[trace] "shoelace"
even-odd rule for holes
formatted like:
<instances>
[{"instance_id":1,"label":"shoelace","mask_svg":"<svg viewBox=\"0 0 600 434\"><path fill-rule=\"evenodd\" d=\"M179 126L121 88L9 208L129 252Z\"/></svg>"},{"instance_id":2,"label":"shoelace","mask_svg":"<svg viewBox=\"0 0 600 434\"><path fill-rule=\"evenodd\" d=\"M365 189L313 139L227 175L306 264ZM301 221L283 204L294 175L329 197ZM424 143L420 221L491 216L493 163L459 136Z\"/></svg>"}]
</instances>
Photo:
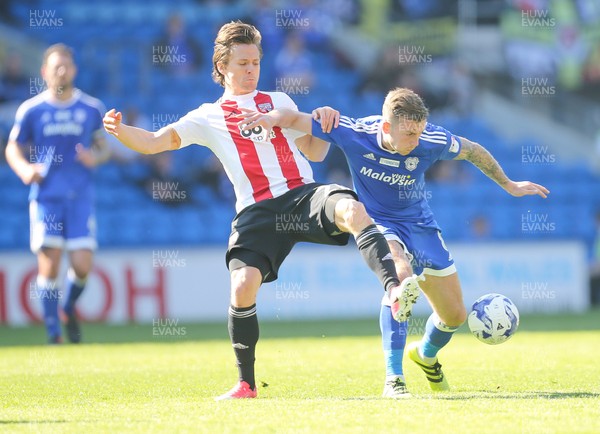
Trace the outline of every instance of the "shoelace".
<instances>
[{"instance_id":1,"label":"shoelace","mask_svg":"<svg viewBox=\"0 0 600 434\"><path fill-rule=\"evenodd\" d=\"M433 365L433 369L435 370L436 375L440 375L442 374L441 370L442 366L439 362L437 362Z\"/></svg>"},{"instance_id":2,"label":"shoelace","mask_svg":"<svg viewBox=\"0 0 600 434\"><path fill-rule=\"evenodd\" d=\"M401 378L396 378L393 383L391 387L395 390L400 390L402 391L406 389L406 385L402 380Z\"/></svg>"},{"instance_id":3,"label":"shoelace","mask_svg":"<svg viewBox=\"0 0 600 434\"><path fill-rule=\"evenodd\" d=\"M441 371L442 365L438 362L435 363L435 364L430 367L427 368L428 372L426 372L427 376L433 379L437 379L441 380L443 378L443 374L442 369Z\"/></svg>"}]
</instances>

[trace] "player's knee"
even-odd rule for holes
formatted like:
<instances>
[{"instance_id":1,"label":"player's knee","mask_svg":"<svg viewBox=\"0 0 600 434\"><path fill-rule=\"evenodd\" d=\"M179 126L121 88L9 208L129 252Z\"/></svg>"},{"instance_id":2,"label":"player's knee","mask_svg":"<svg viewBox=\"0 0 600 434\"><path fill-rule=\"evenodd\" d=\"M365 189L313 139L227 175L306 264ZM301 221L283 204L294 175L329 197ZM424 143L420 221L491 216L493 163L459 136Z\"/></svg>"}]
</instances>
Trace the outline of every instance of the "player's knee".
<instances>
[{"instance_id":1,"label":"player's knee","mask_svg":"<svg viewBox=\"0 0 600 434\"><path fill-rule=\"evenodd\" d=\"M465 322L467 318L467 314L466 309L462 306L456 306L458 307L444 316L446 317L441 320L449 327L459 327Z\"/></svg>"},{"instance_id":2,"label":"player's knee","mask_svg":"<svg viewBox=\"0 0 600 434\"><path fill-rule=\"evenodd\" d=\"M73 273L76 278L81 280L85 280L90 272L92 267L91 264L79 264L73 263L71 267Z\"/></svg>"},{"instance_id":3,"label":"player's knee","mask_svg":"<svg viewBox=\"0 0 600 434\"><path fill-rule=\"evenodd\" d=\"M83 251L76 251L71 254L69 262L70 262L70 268L75 275L76 278L81 279L86 279L88 275L91 271L93 266L93 254L89 251L85 250Z\"/></svg>"},{"instance_id":4,"label":"player's knee","mask_svg":"<svg viewBox=\"0 0 600 434\"><path fill-rule=\"evenodd\" d=\"M369 217L363 204L353 199L347 198L340 200L336 205L336 215L340 215L348 228L352 230L361 230L372 223L371 217Z\"/></svg>"},{"instance_id":5,"label":"player's knee","mask_svg":"<svg viewBox=\"0 0 600 434\"><path fill-rule=\"evenodd\" d=\"M237 307L246 307L255 303L256 295L261 282L260 273L256 269L256 273L249 267L245 267L231 272L231 304Z\"/></svg>"},{"instance_id":6,"label":"player's knee","mask_svg":"<svg viewBox=\"0 0 600 434\"><path fill-rule=\"evenodd\" d=\"M67 273L67 277L69 281L75 283L80 286L84 286L87 282L88 272L83 273L81 270L76 270L75 267L71 266L68 271Z\"/></svg>"},{"instance_id":7,"label":"player's knee","mask_svg":"<svg viewBox=\"0 0 600 434\"><path fill-rule=\"evenodd\" d=\"M251 288L251 281L246 273L240 272L233 272L232 277L231 286L232 294L239 294L241 295L250 292Z\"/></svg>"}]
</instances>

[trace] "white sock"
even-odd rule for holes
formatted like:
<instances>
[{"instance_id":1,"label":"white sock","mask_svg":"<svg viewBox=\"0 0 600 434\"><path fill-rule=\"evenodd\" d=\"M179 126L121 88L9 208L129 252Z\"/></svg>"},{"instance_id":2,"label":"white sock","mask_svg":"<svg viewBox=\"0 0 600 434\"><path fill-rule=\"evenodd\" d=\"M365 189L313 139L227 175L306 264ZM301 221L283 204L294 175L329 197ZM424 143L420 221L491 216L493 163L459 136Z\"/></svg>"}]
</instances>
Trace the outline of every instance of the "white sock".
<instances>
[{"instance_id":1,"label":"white sock","mask_svg":"<svg viewBox=\"0 0 600 434\"><path fill-rule=\"evenodd\" d=\"M399 378L404 382L405 380L403 375L392 375L390 376L386 376L386 382L389 382L394 381Z\"/></svg>"}]
</instances>

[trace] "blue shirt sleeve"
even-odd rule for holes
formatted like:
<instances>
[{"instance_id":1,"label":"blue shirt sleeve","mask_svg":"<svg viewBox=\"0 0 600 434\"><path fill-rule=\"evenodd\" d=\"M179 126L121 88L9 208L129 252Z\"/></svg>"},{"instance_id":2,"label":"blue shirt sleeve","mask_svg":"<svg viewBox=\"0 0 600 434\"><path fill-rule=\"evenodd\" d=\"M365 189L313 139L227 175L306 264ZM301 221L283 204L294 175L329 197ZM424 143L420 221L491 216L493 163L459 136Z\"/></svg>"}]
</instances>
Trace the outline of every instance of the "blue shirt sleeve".
<instances>
[{"instance_id":1,"label":"blue shirt sleeve","mask_svg":"<svg viewBox=\"0 0 600 434\"><path fill-rule=\"evenodd\" d=\"M104 105L100 105L96 108L95 113L93 127L93 131L103 130L103 120L104 114L106 110Z\"/></svg>"},{"instance_id":2,"label":"blue shirt sleeve","mask_svg":"<svg viewBox=\"0 0 600 434\"><path fill-rule=\"evenodd\" d=\"M456 158L459 154L462 148L462 143L459 137L444 129L447 135L447 143L443 148L438 158L440 160L452 160Z\"/></svg>"},{"instance_id":3,"label":"blue shirt sleeve","mask_svg":"<svg viewBox=\"0 0 600 434\"><path fill-rule=\"evenodd\" d=\"M343 149L346 148L353 143L359 134L360 133L351 127L355 124L355 120L344 116L340 116L340 121L337 128L332 128L331 133L323 133L320 122L313 119L312 122L312 135L323 140L334 144Z\"/></svg>"},{"instance_id":4,"label":"blue shirt sleeve","mask_svg":"<svg viewBox=\"0 0 600 434\"><path fill-rule=\"evenodd\" d=\"M329 133L324 133L322 130L320 121L318 121L313 118L312 121L312 136L316 137L328 142L332 143L337 144L335 137L336 133L339 128L332 128L332 131Z\"/></svg>"},{"instance_id":5,"label":"blue shirt sleeve","mask_svg":"<svg viewBox=\"0 0 600 434\"><path fill-rule=\"evenodd\" d=\"M33 140L33 134L31 116L32 111L30 110L19 109L16 115L15 122L10 134L10 139L15 141L21 145L25 145L29 142Z\"/></svg>"}]
</instances>

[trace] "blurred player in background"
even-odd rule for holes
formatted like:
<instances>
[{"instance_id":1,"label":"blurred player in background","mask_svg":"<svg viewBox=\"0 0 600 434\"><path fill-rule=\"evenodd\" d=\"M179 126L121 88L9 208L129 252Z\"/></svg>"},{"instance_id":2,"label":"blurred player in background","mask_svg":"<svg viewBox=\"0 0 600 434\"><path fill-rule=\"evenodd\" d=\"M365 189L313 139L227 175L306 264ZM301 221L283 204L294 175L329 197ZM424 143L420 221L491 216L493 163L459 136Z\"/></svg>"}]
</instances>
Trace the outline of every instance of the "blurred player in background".
<instances>
[{"instance_id":1,"label":"blurred player in background","mask_svg":"<svg viewBox=\"0 0 600 434\"><path fill-rule=\"evenodd\" d=\"M24 183L31 186L29 197L30 203L30 238L31 250L38 256L38 270L36 290L29 293L42 300L43 316L49 343L62 343L62 335L58 312L59 300L64 298L63 310L66 317L66 327L69 340L74 343L80 342L81 334L74 306L84 289L87 277L92 267L93 253L96 247L93 195L92 168L110 158L102 126L102 115L104 108L101 102L75 88L73 83L77 72L71 49L63 44L54 44L45 51L41 71L47 90L26 101L19 107L6 150L7 162ZM68 250L70 266L67 273L66 292L64 297L62 287L58 280L63 249Z\"/></svg>"},{"instance_id":2,"label":"blurred player in background","mask_svg":"<svg viewBox=\"0 0 600 434\"><path fill-rule=\"evenodd\" d=\"M122 124L122 114L112 109L104 117L104 128L127 146L139 152L151 154L197 144L209 147L220 160L235 189L237 214L233 222L226 259L231 279L231 305L229 309L228 326L239 369L239 382L219 399L253 398L257 396L254 367L259 330L256 309L256 295L262 283L277 279L279 267L297 242L309 242L344 246L352 233L365 261L375 273L386 290L391 291L399 283L388 245L351 189L335 184L325 185L313 182L311 166L299 151L310 157L313 146L327 145L317 138L288 130L273 129L268 136L261 127L242 132L239 125L243 108L266 112L281 107L298 110L293 101L283 92L257 92L261 58L261 35L255 27L239 22L232 22L221 27L215 41L213 60L213 79L226 90L217 102L204 104L178 121L154 133ZM324 126L331 125L336 112L330 109L321 109L317 115L325 119ZM280 223L291 220L299 224L287 228Z\"/></svg>"},{"instance_id":3,"label":"blurred player in background","mask_svg":"<svg viewBox=\"0 0 600 434\"><path fill-rule=\"evenodd\" d=\"M268 131L275 127L295 129L338 145L346 155L358 196L387 240L395 262L398 277L402 285L388 296L384 296L380 316L380 323L386 363L386 379L383 396L394 398L409 397L402 369L402 361L407 331L407 320L421 288L435 312L429 317L422 340L412 343L407 350L408 355L425 373L432 391L450 390L437 358L437 352L449 342L453 334L467 318L460 284L454 262L442 238L440 229L427 202L424 181L424 172L438 160L468 160L513 196L538 195L544 198L549 192L545 187L528 181L512 181L507 177L498 163L487 150L480 145L465 138L456 136L441 127L427 122L429 112L419 95L406 88L396 88L388 93L383 106L383 114L357 119L342 116L330 133L323 132L321 125L308 114L287 110L276 110L267 114L246 112L241 124L244 129L262 127ZM314 149L311 155L321 162L329 151L327 144Z\"/></svg>"}]
</instances>

